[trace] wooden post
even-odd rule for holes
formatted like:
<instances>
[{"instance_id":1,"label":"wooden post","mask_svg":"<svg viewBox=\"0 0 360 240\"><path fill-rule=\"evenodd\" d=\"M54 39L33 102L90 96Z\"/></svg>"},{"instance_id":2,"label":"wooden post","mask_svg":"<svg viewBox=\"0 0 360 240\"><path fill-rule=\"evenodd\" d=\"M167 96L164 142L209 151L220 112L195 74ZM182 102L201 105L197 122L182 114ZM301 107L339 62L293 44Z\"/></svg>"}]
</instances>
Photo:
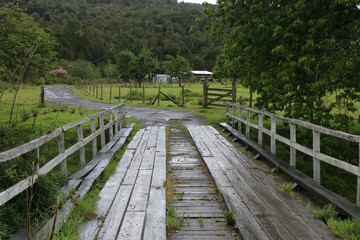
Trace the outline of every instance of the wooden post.
<instances>
[{"instance_id":1,"label":"wooden post","mask_svg":"<svg viewBox=\"0 0 360 240\"><path fill-rule=\"evenodd\" d=\"M249 123L251 122L251 118L250 111L248 110L246 110L246 123L247 121L246 126L246 137L249 138L250 138L250 127Z\"/></svg>"},{"instance_id":2,"label":"wooden post","mask_svg":"<svg viewBox=\"0 0 360 240\"><path fill-rule=\"evenodd\" d=\"M111 103L112 95L112 84L110 84L110 95L109 100Z\"/></svg>"},{"instance_id":3,"label":"wooden post","mask_svg":"<svg viewBox=\"0 0 360 240\"><path fill-rule=\"evenodd\" d=\"M129 91L130 97L130 101L132 104L132 85L130 83L130 93Z\"/></svg>"},{"instance_id":4,"label":"wooden post","mask_svg":"<svg viewBox=\"0 0 360 240\"><path fill-rule=\"evenodd\" d=\"M89 82L88 87L88 93L90 96L91 92L91 84Z\"/></svg>"},{"instance_id":5,"label":"wooden post","mask_svg":"<svg viewBox=\"0 0 360 240\"><path fill-rule=\"evenodd\" d=\"M113 131L114 131L113 128L113 118L112 113L113 112L109 111L109 125L110 123L109 132L109 136L110 140L112 140L114 136Z\"/></svg>"},{"instance_id":6,"label":"wooden post","mask_svg":"<svg viewBox=\"0 0 360 240\"><path fill-rule=\"evenodd\" d=\"M84 167L86 163L85 156L85 147L83 147L85 146L81 147L79 151L80 151L80 165L82 169ZM78 142L84 141L83 140L84 138L83 133L83 129L81 124L77 126L77 130Z\"/></svg>"},{"instance_id":7,"label":"wooden post","mask_svg":"<svg viewBox=\"0 0 360 240\"><path fill-rule=\"evenodd\" d=\"M97 138L94 138L92 141L92 149L93 157L94 159L97 154ZM95 119L91 119L91 132L92 134L96 132L96 130Z\"/></svg>"},{"instance_id":8,"label":"wooden post","mask_svg":"<svg viewBox=\"0 0 360 240\"><path fill-rule=\"evenodd\" d=\"M101 86L101 98L99 99L103 100L103 84L101 84L100 88Z\"/></svg>"},{"instance_id":9,"label":"wooden post","mask_svg":"<svg viewBox=\"0 0 360 240\"><path fill-rule=\"evenodd\" d=\"M92 85L92 90L93 94L91 95L95 96L95 84Z\"/></svg>"},{"instance_id":10,"label":"wooden post","mask_svg":"<svg viewBox=\"0 0 360 240\"><path fill-rule=\"evenodd\" d=\"M233 79L232 84L232 103L236 103L236 91L237 93L236 84L236 79Z\"/></svg>"},{"instance_id":11,"label":"wooden post","mask_svg":"<svg viewBox=\"0 0 360 240\"><path fill-rule=\"evenodd\" d=\"M37 153L36 160L35 173L38 174L39 174L40 167L39 163L40 155L40 150L39 146L36 150L36 155Z\"/></svg>"},{"instance_id":12,"label":"wooden post","mask_svg":"<svg viewBox=\"0 0 360 240\"><path fill-rule=\"evenodd\" d=\"M61 154L65 152L64 134L64 132L63 131L58 137L58 148L59 154ZM60 164L61 168L61 172L65 179L67 179L68 175L67 170L67 163L65 158Z\"/></svg>"},{"instance_id":13,"label":"wooden post","mask_svg":"<svg viewBox=\"0 0 360 240\"><path fill-rule=\"evenodd\" d=\"M259 115L259 122L258 137L258 145L262 146L263 144L263 133L262 131L263 127L263 123L264 115L265 114L261 113Z\"/></svg>"},{"instance_id":14,"label":"wooden post","mask_svg":"<svg viewBox=\"0 0 360 240\"><path fill-rule=\"evenodd\" d=\"M96 86L96 98L98 98L98 83Z\"/></svg>"},{"instance_id":15,"label":"wooden post","mask_svg":"<svg viewBox=\"0 0 360 240\"><path fill-rule=\"evenodd\" d=\"M235 103L232 103L232 118L231 116L232 120L232 128L235 128L235 124L236 122L234 116L235 118L235 114L236 110Z\"/></svg>"},{"instance_id":16,"label":"wooden post","mask_svg":"<svg viewBox=\"0 0 360 240\"><path fill-rule=\"evenodd\" d=\"M204 81L203 84L203 107L206 108L208 107L208 85L206 81ZM227 122L228 124L228 121Z\"/></svg>"},{"instance_id":17,"label":"wooden post","mask_svg":"<svg viewBox=\"0 0 360 240\"><path fill-rule=\"evenodd\" d=\"M160 105L160 101L161 93L160 95L161 91L161 85L159 82L158 95L158 100L157 98L158 102L158 107Z\"/></svg>"},{"instance_id":18,"label":"wooden post","mask_svg":"<svg viewBox=\"0 0 360 240\"><path fill-rule=\"evenodd\" d=\"M143 91L143 104L145 104L145 84L143 81L143 87L142 85L143 89L142 88Z\"/></svg>"},{"instance_id":19,"label":"wooden post","mask_svg":"<svg viewBox=\"0 0 360 240\"><path fill-rule=\"evenodd\" d=\"M295 168L296 168L296 150L295 148L291 146L293 144L291 143L296 143L296 125L291 123L290 125L290 165Z\"/></svg>"},{"instance_id":20,"label":"wooden post","mask_svg":"<svg viewBox=\"0 0 360 240\"><path fill-rule=\"evenodd\" d=\"M45 93L44 86L41 86L40 102L40 105L43 105L45 102Z\"/></svg>"},{"instance_id":21,"label":"wooden post","mask_svg":"<svg viewBox=\"0 0 360 240\"><path fill-rule=\"evenodd\" d=\"M101 139L101 147L103 148L105 145L105 135L104 126L104 122L103 115L102 115L97 119L99 119L99 123L101 131L101 135L100 133Z\"/></svg>"},{"instance_id":22,"label":"wooden post","mask_svg":"<svg viewBox=\"0 0 360 240\"><path fill-rule=\"evenodd\" d=\"M313 158L313 177L316 182L320 184L321 183L320 166L320 160L316 158ZM313 151L319 153L320 151L320 133L314 130L313 131Z\"/></svg>"},{"instance_id":23,"label":"wooden post","mask_svg":"<svg viewBox=\"0 0 360 240\"><path fill-rule=\"evenodd\" d=\"M271 153L275 155L276 155L276 141L275 137L276 133L276 117L272 116L274 117L271 117L271 134L272 132L271 137Z\"/></svg>"},{"instance_id":24,"label":"wooden post","mask_svg":"<svg viewBox=\"0 0 360 240\"><path fill-rule=\"evenodd\" d=\"M182 93L182 106L185 106L184 97L185 92L184 89L184 85L183 83L181 87L182 87L181 95Z\"/></svg>"},{"instance_id":25,"label":"wooden post","mask_svg":"<svg viewBox=\"0 0 360 240\"><path fill-rule=\"evenodd\" d=\"M115 134L117 134L119 130L119 122L118 117L119 119L118 115L119 117L118 112L118 110L116 110L115 113Z\"/></svg>"},{"instance_id":26,"label":"wooden post","mask_svg":"<svg viewBox=\"0 0 360 240\"><path fill-rule=\"evenodd\" d=\"M357 198L356 203L359 208L360 206L360 176L358 176L357 179ZM360 170L360 142L359 144L359 172Z\"/></svg>"},{"instance_id":27,"label":"wooden post","mask_svg":"<svg viewBox=\"0 0 360 240\"><path fill-rule=\"evenodd\" d=\"M242 109L240 105L238 108L238 118L241 119L242 119ZM238 132L241 133L241 129L242 123L239 119L238 124Z\"/></svg>"},{"instance_id":28,"label":"wooden post","mask_svg":"<svg viewBox=\"0 0 360 240\"><path fill-rule=\"evenodd\" d=\"M119 84L118 89L119 104L121 101L121 84Z\"/></svg>"}]
</instances>

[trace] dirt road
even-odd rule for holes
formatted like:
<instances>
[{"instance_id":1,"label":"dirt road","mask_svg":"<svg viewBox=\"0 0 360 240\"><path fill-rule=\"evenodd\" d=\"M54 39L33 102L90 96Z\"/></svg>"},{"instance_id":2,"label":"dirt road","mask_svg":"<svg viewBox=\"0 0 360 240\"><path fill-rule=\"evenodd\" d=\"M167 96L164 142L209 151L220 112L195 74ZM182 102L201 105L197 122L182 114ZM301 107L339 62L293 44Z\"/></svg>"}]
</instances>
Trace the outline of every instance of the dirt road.
<instances>
[{"instance_id":1,"label":"dirt road","mask_svg":"<svg viewBox=\"0 0 360 240\"><path fill-rule=\"evenodd\" d=\"M181 111L171 110L167 110L154 108L150 108L130 106L126 106L126 110L127 116L137 118L141 122L143 126L166 125L174 124L189 125L201 125L205 124L204 120L198 116L194 116L189 113ZM75 95L71 89L67 86L50 86L45 88L45 100L52 103L76 107L81 107L90 109L103 110L115 105L95 102L85 99Z\"/></svg>"}]
</instances>

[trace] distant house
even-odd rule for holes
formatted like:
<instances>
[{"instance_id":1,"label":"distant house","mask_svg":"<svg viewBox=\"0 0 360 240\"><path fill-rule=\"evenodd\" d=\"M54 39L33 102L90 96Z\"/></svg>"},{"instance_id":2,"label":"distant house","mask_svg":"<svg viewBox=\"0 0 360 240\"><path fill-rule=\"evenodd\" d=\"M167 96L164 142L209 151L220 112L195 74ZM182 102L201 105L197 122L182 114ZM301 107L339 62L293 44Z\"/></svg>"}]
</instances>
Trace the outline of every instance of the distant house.
<instances>
[{"instance_id":1,"label":"distant house","mask_svg":"<svg viewBox=\"0 0 360 240\"><path fill-rule=\"evenodd\" d=\"M158 74L153 77L153 81L151 82L156 83L165 83L170 82L170 76L165 74Z\"/></svg>"},{"instance_id":2,"label":"distant house","mask_svg":"<svg viewBox=\"0 0 360 240\"><path fill-rule=\"evenodd\" d=\"M195 70L191 72L194 76L194 80L197 81L204 81L208 80L212 78L213 73L208 71L202 70Z\"/></svg>"}]
</instances>

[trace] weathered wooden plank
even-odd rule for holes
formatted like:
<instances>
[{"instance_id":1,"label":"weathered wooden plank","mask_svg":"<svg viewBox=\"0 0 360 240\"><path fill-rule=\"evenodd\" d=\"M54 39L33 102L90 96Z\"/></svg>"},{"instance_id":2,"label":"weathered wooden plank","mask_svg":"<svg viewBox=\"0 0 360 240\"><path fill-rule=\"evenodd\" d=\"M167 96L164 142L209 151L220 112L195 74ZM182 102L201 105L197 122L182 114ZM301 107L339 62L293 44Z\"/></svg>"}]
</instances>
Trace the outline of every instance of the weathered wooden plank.
<instances>
[{"instance_id":1,"label":"weathered wooden plank","mask_svg":"<svg viewBox=\"0 0 360 240\"><path fill-rule=\"evenodd\" d=\"M77 232L78 238L82 240L92 240L96 239L97 234L100 227L102 223L103 222L97 219L93 219L87 221L79 227L79 229Z\"/></svg>"},{"instance_id":2,"label":"weathered wooden plank","mask_svg":"<svg viewBox=\"0 0 360 240\"><path fill-rule=\"evenodd\" d=\"M103 240L112 239L116 239L118 231L123 220L128 202L130 198L131 193L133 186L131 185L122 185L119 190L113 203L109 211L109 213L106 217L101 228L97 237L97 239L105 239Z\"/></svg>"},{"instance_id":3,"label":"weathered wooden plank","mask_svg":"<svg viewBox=\"0 0 360 240\"><path fill-rule=\"evenodd\" d=\"M151 147L147 146L146 150L145 150L144 154L140 167L140 169L153 169L154 162L155 158L155 146ZM150 142L150 139L149 140Z\"/></svg>"},{"instance_id":4,"label":"weathered wooden plank","mask_svg":"<svg viewBox=\"0 0 360 240\"><path fill-rule=\"evenodd\" d=\"M135 135L130 143L128 144L127 148L130 149L136 149L138 146L143 135L145 131L145 129L140 129Z\"/></svg>"},{"instance_id":5,"label":"weathered wooden plank","mask_svg":"<svg viewBox=\"0 0 360 240\"><path fill-rule=\"evenodd\" d=\"M127 212L125 215L123 223L120 229L119 235L118 235L117 239L120 240L127 240L125 239L133 240L142 239L143 228L145 216L145 212Z\"/></svg>"},{"instance_id":6,"label":"weathered wooden plank","mask_svg":"<svg viewBox=\"0 0 360 240\"><path fill-rule=\"evenodd\" d=\"M83 147L85 146L81 147L79 151L80 151L80 164L81 168L85 166L86 162L85 157L85 147ZM83 140L84 138L82 125L78 125L77 128L77 132L78 142L84 141Z\"/></svg>"},{"instance_id":7,"label":"weathered wooden plank","mask_svg":"<svg viewBox=\"0 0 360 240\"><path fill-rule=\"evenodd\" d=\"M154 187L163 187L165 183L166 179L166 157L155 157L154 168L153 173L151 186Z\"/></svg>"},{"instance_id":8,"label":"weathered wooden plank","mask_svg":"<svg viewBox=\"0 0 360 240\"><path fill-rule=\"evenodd\" d=\"M155 240L166 240L166 225L165 221L166 215L166 191L164 187L152 187L150 191L149 201L148 206L146 212L145 224L144 235L146 239Z\"/></svg>"}]
</instances>

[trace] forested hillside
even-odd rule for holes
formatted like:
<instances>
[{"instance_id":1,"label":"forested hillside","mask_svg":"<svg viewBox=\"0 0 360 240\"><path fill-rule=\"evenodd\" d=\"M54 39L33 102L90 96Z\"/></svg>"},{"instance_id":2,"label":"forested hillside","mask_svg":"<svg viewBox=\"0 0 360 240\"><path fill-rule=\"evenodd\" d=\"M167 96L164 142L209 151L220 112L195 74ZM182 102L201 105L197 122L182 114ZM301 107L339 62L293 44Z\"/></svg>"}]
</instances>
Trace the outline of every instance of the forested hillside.
<instances>
[{"instance_id":1,"label":"forested hillside","mask_svg":"<svg viewBox=\"0 0 360 240\"><path fill-rule=\"evenodd\" d=\"M185 3L179 3L175 0L90 0L68 1L56 0L22 0L18 1L2 1L2 6L6 2L18 2L22 8L54 36L58 44L55 48L59 59L73 60L84 59L92 62L98 66L110 62L117 64L117 55L123 50L129 50L138 54L143 47L150 49L160 61L164 60L166 55L174 55L178 54L185 57L194 69L212 69L219 51L220 43L212 36L210 31L205 29L207 24L202 5Z\"/></svg>"}]
</instances>

